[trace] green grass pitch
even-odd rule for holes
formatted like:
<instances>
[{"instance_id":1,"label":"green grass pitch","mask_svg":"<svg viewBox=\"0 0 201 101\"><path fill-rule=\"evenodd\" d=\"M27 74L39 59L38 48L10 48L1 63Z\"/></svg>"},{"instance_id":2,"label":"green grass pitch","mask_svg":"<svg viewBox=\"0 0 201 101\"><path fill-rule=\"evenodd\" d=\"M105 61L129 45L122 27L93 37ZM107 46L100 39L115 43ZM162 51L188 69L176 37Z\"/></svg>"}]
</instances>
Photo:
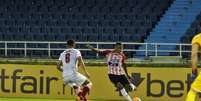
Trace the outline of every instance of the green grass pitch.
<instances>
[{"instance_id":1,"label":"green grass pitch","mask_svg":"<svg viewBox=\"0 0 201 101\"><path fill-rule=\"evenodd\" d=\"M60 99L43 99L29 98L0 98L0 101L76 101L74 100ZM106 100L88 100L91 101L108 101Z\"/></svg>"}]
</instances>

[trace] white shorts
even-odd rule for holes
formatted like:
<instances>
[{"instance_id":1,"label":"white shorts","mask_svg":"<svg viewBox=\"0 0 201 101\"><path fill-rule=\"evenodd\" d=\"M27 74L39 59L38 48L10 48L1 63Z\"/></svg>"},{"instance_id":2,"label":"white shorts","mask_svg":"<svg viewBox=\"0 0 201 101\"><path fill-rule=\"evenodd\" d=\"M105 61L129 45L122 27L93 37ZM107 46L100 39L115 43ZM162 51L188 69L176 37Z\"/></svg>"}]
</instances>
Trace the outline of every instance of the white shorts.
<instances>
[{"instance_id":1,"label":"white shorts","mask_svg":"<svg viewBox=\"0 0 201 101\"><path fill-rule=\"evenodd\" d=\"M81 86L87 79L85 76L77 72L77 73L74 74L69 76L64 76L63 81L64 79L64 83L69 85L70 87L77 86Z\"/></svg>"}]
</instances>

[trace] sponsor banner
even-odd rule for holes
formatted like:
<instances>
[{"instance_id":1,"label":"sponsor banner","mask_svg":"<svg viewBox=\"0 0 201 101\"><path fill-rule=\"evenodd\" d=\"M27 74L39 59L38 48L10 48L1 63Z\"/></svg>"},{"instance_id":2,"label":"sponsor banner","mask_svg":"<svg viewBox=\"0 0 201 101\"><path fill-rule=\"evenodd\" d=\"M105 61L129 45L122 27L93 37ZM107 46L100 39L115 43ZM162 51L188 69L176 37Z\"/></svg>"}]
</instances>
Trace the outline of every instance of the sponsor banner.
<instances>
[{"instance_id":1,"label":"sponsor banner","mask_svg":"<svg viewBox=\"0 0 201 101\"><path fill-rule=\"evenodd\" d=\"M191 82L191 75L190 73L191 69L189 68L179 68L181 67L175 68L166 68L162 67L164 68L130 68L129 71L131 71L131 72L133 79L136 79L138 86L138 88L136 92L133 93L141 97L145 100L143 101L185 101L185 99L187 92L190 88Z\"/></svg>"},{"instance_id":2,"label":"sponsor banner","mask_svg":"<svg viewBox=\"0 0 201 101\"><path fill-rule=\"evenodd\" d=\"M61 72L56 69L56 66L42 65L30 65L0 64L0 97L26 97L49 98L62 98L71 99L75 98L72 89L67 86L63 84ZM190 76L191 68L180 68L182 67L174 68L141 68L143 67L138 68L134 68L128 68L129 74L131 75L132 81L138 87L136 91L130 92L130 96L138 96L144 101L184 101L186 95L191 83ZM107 75L107 67L89 67L88 70L91 75L91 80L93 84L92 90L89 97L91 99L120 100L123 98L119 96L119 93L115 91L116 89L110 81Z\"/></svg>"}]
</instances>

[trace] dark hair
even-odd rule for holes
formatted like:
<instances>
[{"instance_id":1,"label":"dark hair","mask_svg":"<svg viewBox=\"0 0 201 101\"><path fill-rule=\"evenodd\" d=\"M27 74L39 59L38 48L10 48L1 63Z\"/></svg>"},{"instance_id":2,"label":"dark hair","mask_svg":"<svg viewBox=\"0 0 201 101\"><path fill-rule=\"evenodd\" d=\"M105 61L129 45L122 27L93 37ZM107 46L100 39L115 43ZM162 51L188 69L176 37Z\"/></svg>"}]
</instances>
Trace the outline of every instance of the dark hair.
<instances>
[{"instance_id":1,"label":"dark hair","mask_svg":"<svg viewBox=\"0 0 201 101\"><path fill-rule=\"evenodd\" d=\"M75 43L76 42L72 39L71 39L67 41L67 45L69 46L73 46Z\"/></svg>"},{"instance_id":2,"label":"dark hair","mask_svg":"<svg viewBox=\"0 0 201 101\"><path fill-rule=\"evenodd\" d=\"M122 43L120 42L116 42L116 45L122 45Z\"/></svg>"}]
</instances>

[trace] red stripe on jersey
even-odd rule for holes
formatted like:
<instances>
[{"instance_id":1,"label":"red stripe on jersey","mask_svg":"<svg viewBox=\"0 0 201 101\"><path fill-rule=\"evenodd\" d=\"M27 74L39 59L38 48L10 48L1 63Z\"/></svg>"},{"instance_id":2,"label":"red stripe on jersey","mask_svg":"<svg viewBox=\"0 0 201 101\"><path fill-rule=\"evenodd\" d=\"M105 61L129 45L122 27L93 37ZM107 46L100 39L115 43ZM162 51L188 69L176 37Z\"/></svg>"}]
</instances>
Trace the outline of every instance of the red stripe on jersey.
<instances>
[{"instance_id":1,"label":"red stripe on jersey","mask_svg":"<svg viewBox=\"0 0 201 101\"><path fill-rule=\"evenodd\" d=\"M122 65L124 62L124 58L125 60L124 56L125 57L123 53L119 54L120 53L111 52L107 54L108 69L108 73L110 74L119 75L125 74L124 70L123 69Z\"/></svg>"},{"instance_id":2,"label":"red stripe on jersey","mask_svg":"<svg viewBox=\"0 0 201 101\"><path fill-rule=\"evenodd\" d=\"M112 67L112 74L116 74L115 71L115 67Z\"/></svg>"}]
</instances>

